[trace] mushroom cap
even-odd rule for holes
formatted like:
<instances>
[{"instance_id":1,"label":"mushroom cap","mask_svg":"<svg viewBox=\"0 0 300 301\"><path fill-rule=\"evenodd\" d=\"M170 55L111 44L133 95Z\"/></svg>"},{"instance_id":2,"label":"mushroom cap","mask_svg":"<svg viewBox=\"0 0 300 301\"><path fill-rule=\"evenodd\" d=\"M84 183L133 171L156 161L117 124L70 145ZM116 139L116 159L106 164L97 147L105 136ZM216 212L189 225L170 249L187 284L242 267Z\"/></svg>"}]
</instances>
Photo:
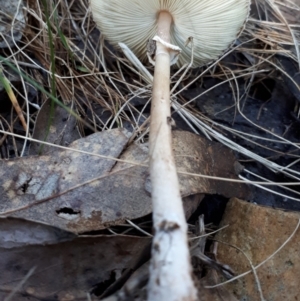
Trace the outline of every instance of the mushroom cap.
<instances>
[{"instance_id":1,"label":"mushroom cap","mask_svg":"<svg viewBox=\"0 0 300 301\"><path fill-rule=\"evenodd\" d=\"M242 31L250 10L250 0L109 0L91 0L91 6L93 17L101 32L115 47L120 42L125 43L143 62L147 57L147 41L156 35L157 25L157 18L160 11L168 11L171 15L173 19L170 35L170 40L172 44L179 46L182 50L177 63L180 66L191 61L192 45L185 46L186 42L189 37L193 37L193 67L203 65L218 58L232 43Z\"/></svg>"}]
</instances>

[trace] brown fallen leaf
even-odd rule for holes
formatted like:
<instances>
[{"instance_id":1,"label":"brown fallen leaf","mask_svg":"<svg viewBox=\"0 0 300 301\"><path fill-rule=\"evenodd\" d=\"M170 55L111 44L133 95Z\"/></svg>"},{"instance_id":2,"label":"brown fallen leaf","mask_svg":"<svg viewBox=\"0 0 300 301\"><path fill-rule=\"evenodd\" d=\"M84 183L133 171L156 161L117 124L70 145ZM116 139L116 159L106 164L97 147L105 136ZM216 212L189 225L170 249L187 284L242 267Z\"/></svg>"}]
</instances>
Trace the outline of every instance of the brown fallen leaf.
<instances>
[{"instance_id":1,"label":"brown fallen leaf","mask_svg":"<svg viewBox=\"0 0 300 301\"><path fill-rule=\"evenodd\" d=\"M145 161L148 155L148 151L144 146L132 145L125 151L128 138L125 130L117 129L94 134L74 142L69 146L77 149L107 156L143 163L143 167L126 163L119 163L115 165L115 161L72 151L58 151L46 156L21 158L9 161L0 161L1 166L0 173L0 199L0 215L8 215L48 224L70 231L78 233L102 229L110 225L121 223L128 219L135 219L146 215L152 212L150 193L151 187L148 178L148 169L145 165ZM205 174L237 179L234 166L236 165L233 153L229 150L216 143L208 142L196 135L186 132L174 132L174 150L179 170L197 174ZM199 177L184 175L180 175L180 182L181 192L183 197L197 194L210 193L222 194L228 197L235 196L249 198L249 191L246 185L205 179ZM188 206L186 210L190 215L196 209L202 198L191 198L185 202Z\"/></svg>"},{"instance_id":2,"label":"brown fallen leaf","mask_svg":"<svg viewBox=\"0 0 300 301\"><path fill-rule=\"evenodd\" d=\"M211 176L221 177L229 179L238 179L237 176L242 166L237 162L233 151L218 143L209 141L199 136L189 132L183 131L173 131L173 147L179 178L181 195L184 197L190 195L201 193L208 194L220 194L229 198L235 196L242 198L249 199L251 195L247 185L239 183L233 183L229 181L221 181L209 179L201 177L182 174L186 172ZM133 144L123 153L121 159L132 161L136 160L142 162L146 160L148 155L146 150ZM146 181L145 187L149 194L151 193L151 184L148 176L147 171L144 167L137 167L129 176L136 172L137 179L142 172L145 177L141 180ZM114 170L120 170L129 166L129 164L123 163L118 163ZM137 182L133 183L133 188L137 189L144 184Z\"/></svg>"},{"instance_id":3,"label":"brown fallen leaf","mask_svg":"<svg viewBox=\"0 0 300 301\"><path fill-rule=\"evenodd\" d=\"M73 240L77 236L73 234L57 228L35 222L24 220L17 218L0 218L0 248L5 249L15 248L25 246L33 245L37 245L56 244L61 242Z\"/></svg>"},{"instance_id":4,"label":"brown fallen leaf","mask_svg":"<svg viewBox=\"0 0 300 301\"><path fill-rule=\"evenodd\" d=\"M299 225L300 213L288 212L260 206L236 199L229 200L221 225L230 225L216 235L216 239L226 243L226 245L219 243L218 252L218 260L228 265L234 270L237 275L250 271L247 275L225 286L230 292L234 293L238 300L243 300L252 301L261 300L261 295L267 301L297 300L299 296L300 260L299 256L300 242L300 232L298 231L291 237L292 234ZM249 261L243 253L230 245L234 246L242 250L251 261L254 267L261 264L264 261L269 258L266 262L256 269L258 281L254 277ZM275 254L274 254L280 247L281 249Z\"/></svg>"},{"instance_id":5,"label":"brown fallen leaf","mask_svg":"<svg viewBox=\"0 0 300 301\"><path fill-rule=\"evenodd\" d=\"M118 220L119 211L115 212L109 206L115 206L111 198L115 183L108 178L102 181L95 181L88 185L81 184L109 172L115 164L114 160L105 159L72 151L57 151L48 156L39 156L0 162L1 187L0 196L1 200L0 209L1 213L9 211L17 211L10 216L20 217L30 220L45 223L76 232L81 232L104 228L103 222L107 221L105 215L109 215L109 220ZM128 140L125 131L117 129L99 134L94 134L74 142L71 147L105 156L118 157L123 150ZM61 193L60 197L54 197ZM77 185L78 189L73 188Z\"/></svg>"},{"instance_id":6,"label":"brown fallen leaf","mask_svg":"<svg viewBox=\"0 0 300 301\"><path fill-rule=\"evenodd\" d=\"M219 143L213 142L192 133L183 131L175 131L173 137L173 146L175 154L176 164L179 173L187 171L192 173L225 178L229 180L232 179L238 179L238 175L243 167L238 163L232 150ZM197 193L214 194L219 194L229 198L235 196L240 198L249 199L251 196L250 190L248 189L247 185L239 183L235 183L228 181L221 181L186 175L179 175L180 181L181 193L186 196L187 191L189 195Z\"/></svg>"},{"instance_id":7,"label":"brown fallen leaf","mask_svg":"<svg viewBox=\"0 0 300 301\"><path fill-rule=\"evenodd\" d=\"M32 274L18 291L14 295L12 300L16 301L41 300L87 300L87 293L92 291L95 286L108 281L114 281L128 270L135 269L140 257L144 250L150 248L151 238L143 238L118 235L119 236L104 236L82 237L60 243L47 245L36 245L8 248L0 248L0 299L4 300L24 278L27 273L33 268L35 268Z\"/></svg>"}]
</instances>

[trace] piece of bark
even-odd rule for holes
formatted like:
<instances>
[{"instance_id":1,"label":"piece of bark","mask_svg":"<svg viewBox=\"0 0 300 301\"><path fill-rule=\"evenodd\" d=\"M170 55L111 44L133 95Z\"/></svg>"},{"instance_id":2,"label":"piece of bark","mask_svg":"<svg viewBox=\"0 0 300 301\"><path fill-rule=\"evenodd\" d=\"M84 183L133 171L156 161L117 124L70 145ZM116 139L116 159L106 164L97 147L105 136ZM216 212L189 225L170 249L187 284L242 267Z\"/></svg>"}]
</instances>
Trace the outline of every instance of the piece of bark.
<instances>
[{"instance_id":1,"label":"piece of bark","mask_svg":"<svg viewBox=\"0 0 300 301\"><path fill-rule=\"evenodd\" d=\"M294 231L300 218L300 214L295 212L288 212L260 206L242 201L235 198L229 201L222 221L220 226L229 225L228 227L221 231L216 235L216 239L239 248L245 252L255 267L278 250ZM264 299L270 301L293 300L297 300L299 293L300 263L299 257L300 241L300 234L298 230L288 243L274 256L256 270ZM252 301L261 300L259 295L257 283L252 272L224 287L235 294L238 300L243 300ZM251 269L249 262L245 256L238 250L230 246L219 243L218 252L218 260L225 264L228 264L235 272L237 276Z\"/></svg>"}]
</instances>

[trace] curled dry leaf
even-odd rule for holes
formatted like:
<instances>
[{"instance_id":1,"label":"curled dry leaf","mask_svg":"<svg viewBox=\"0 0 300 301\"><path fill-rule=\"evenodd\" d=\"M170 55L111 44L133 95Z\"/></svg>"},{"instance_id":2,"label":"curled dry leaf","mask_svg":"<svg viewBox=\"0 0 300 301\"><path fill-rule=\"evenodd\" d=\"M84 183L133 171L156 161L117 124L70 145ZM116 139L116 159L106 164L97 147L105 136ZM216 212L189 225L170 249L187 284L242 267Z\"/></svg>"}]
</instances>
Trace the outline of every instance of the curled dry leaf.
<instances>
[{"instance_id":1,"label":"curled dry leaf","mask_svg":"<svg viewBox=\"0 0 300 301\"><path fill-rule=\"evenodd\" d=\"M143 163L143 167L126 163L115 164L115 161L73 151L56 151L47 156L20 158L9 161L0 161L0 184L2 188L0 195L1 199L0 210L2 215L18 217L51 225L76 233L102 229L110 225L121 223L125 220L139 218L152 212L150 193L151 187L149 180L148 168L144 165L148 155L147 148L133 144L125 149L128 140L128 136L125 130L117 129L94 134L72 143L70 147L111 157ZM205 174L236 179L234 154L229 150L216 143L209 142L189 132L174 132L174 150L178 171ZM204 179L197 177L180 174L180 186L182 197L206 193L221 194L227 197L235 196L249 198L249 191L247 185ZM190 216L200 203L202 197L192 197L185 201L186 215Z\"/></svg>"}]
</instances>

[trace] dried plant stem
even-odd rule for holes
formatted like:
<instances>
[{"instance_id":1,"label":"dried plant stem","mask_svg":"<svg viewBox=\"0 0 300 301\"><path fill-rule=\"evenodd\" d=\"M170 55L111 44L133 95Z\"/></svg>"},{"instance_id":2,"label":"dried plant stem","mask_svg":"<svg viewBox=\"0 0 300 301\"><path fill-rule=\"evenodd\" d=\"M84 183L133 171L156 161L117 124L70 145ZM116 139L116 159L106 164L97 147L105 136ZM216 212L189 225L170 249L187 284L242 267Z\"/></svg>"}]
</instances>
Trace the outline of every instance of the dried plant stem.
<instances>
[{"instance_id":1,"label":"dried plant stem","mask_svg":"<svg viewBox=\"0 0 300 301\"><path fill-rule=\"evenodd\" d=\"M25 118L24 118L22 110L14 93L10 83L3 71L2 67L0 67L0 82L1 82L9 97L16 112L25 131L26 133L27 129L27 124Z\"/></svg>"},{"instance_id":2,"label":"dried plant stem","mask_svg":"<svg viewBox=\"0 0 300 301\"><path fill-rule=\"evenodd\" d=\"M150 273L148 295L148 300L154 301L159 300L179 301L185 300L189 301L196 300L196 290L192 281L190 260L187 236L187 226L183 209L175 163L172 148L171 133L170 88L170 58L169 49L157 41L156 48L156 58L153 87L150 130L150 171L152 187L153 220L155 232L152 247L152 261L150 267ZM172 20L169 16L164 16L162 27L158 27L159 36L168 42L169 30Z\"/></svg>"}]
</instances>

